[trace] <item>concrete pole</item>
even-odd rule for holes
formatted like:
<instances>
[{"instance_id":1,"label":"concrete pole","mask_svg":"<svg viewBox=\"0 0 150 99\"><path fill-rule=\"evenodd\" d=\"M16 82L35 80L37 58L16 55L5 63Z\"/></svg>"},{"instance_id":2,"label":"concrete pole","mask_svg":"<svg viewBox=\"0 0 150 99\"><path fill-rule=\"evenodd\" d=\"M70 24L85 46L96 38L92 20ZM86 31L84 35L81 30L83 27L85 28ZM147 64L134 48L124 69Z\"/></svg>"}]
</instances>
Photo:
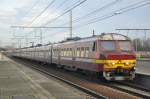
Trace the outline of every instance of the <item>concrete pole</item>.
<instances>
[{"instance_id":1,"label":"concrete pole","mask_svg":"<svg viewBox=\"0 0 150 99\"><path fill-rule=\"evenodd\" d=\"M72 38L72 10L70 10L70 38Z\"/></svg>"},{"instance_id":2,"label":"concrete pole","mask_svg":"<svg viewBox=\"0 0 150 99\"><path fill-rule=\"evenodd\" d=\"M128 29L127 32L126 36L128 37L129 31Z\"/></svg>"},{"instance_id":3,"label":"concrete pole","mask_svg":"<svg viewBox=\"0 0 150 99\"><path fill-rule=\"evenodd\" d=\"M137 38L135 42L136 44L135 43L136 49L136 54L138 50L137 46L138 40ZM137 33L135 36L139 35L138 34L138 30L136 30L136 34Z\"/></svg>"},{"instance_id":4,"label":"concrete pole","mask_svg":"<svg viewBox=\"0 0 150 99\"><path fill-rule=\"evenodd\" d=\"M41 45L43 43L42 40L43 38L42 35L43 37L42 33L42 29L40 27L40 41Z\"/></svg>"},{"instance_id":5,"label":"concrete pole","mask_svg":"<svg viewBox=\"0 0 150 99\"><path fill-rule=\"evenodd\" d=\"M147 38L146 35L147 37L146 32L146 30L144 30L145 39L144 37L145 42L148 43L146 42ZM143 50L146 50L147 44L145 45L145 49Z\"/></svg>"}]
</instances>

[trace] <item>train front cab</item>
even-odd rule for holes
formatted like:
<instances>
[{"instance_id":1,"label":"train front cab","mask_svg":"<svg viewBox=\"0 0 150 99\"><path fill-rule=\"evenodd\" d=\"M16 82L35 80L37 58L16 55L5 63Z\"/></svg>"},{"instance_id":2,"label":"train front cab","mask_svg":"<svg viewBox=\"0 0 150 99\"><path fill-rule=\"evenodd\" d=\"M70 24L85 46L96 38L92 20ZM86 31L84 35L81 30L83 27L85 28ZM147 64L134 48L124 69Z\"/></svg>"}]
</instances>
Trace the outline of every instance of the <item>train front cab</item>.
<instances>
[{"instance_id":1,"label":"train front cab","mask_svg":"<svg viewBox=\"0 0 150 99\"><path fill-rule=\"evenodd\" d=\"M96 63L100 64L103 68L103 77L107 80L133 80L133 79L135 76L135 68L134 70L136 63L136 58L134 50L132 46L131 41L127 40L99 40L98 42L100 53L100 57L97 61L96 59Z\"/></svg>"}]
</instances>

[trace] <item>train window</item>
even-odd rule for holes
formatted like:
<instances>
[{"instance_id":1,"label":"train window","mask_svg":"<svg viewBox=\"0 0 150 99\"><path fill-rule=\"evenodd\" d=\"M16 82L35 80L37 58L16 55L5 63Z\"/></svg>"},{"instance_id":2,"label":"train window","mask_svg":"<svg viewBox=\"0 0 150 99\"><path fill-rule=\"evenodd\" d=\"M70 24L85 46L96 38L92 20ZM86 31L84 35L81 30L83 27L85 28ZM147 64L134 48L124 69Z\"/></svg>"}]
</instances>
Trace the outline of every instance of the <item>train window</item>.
<instances>
[{"instance_id":1,"label":"train window","mask_svg":"<svg viewBox=\"0 0 150 99\"><path fill-rule=\"evenodd\" d=\"M61 56L65 55L62 53L64 52L62 48L61 51Z\"/></svg>"},{"instance_id":2,"label":"train window","mask_svg":"<svg viewBox=\"0 0 150 99\"><path fill-rule=\"evenodd\" d=\"M56 54L58 57L59 51L58 47L57 50Z\"/></svg>"},{"instance_id":3,"label":"train window","mask_svg":"<svg viewBox=\"0 0 150 99\"><path fill-rule=\"evenodd\" d=\"M82 47L81 49L83 52L84 48L84 47Z\"/></svg>"},{"instance_id":4,"label":"train window","mask_svg":"<svg viewBox=\"0 0 150 99\"><path fill-rule=\"evenodd\" d=\"M66 56L66 52L67 52L65 48L64 56Z\"/></svg>"},{"instance_id":5,"label":"train window","mask_svg":"<svg viewBox=\"0 0 150 99\"><path fill-rule=\"evenodd\" d=\"M68 56L68 48L66 48L66 56Z\"/></svg>"},{"instance_id":6,"label":"train window","mask_svg":"<svg viewBox=\"0 0 150 99\"><path fill-rule=\"evenodd\" d=\"M101 45L104 50L115 50L116 49L115 44L115 42L113 41L103 41L102 40Z\"/></svg>"},{"instance_id":7,"label":"train window","mask_svg":"<svg viewBox=\"0 0 150 99\"><path fill-rule=\"evenodd\" d=\"M85 48L89 51L89 47Z\"/></svg>"},{"instance_id":8,"label":"train window","mask_svg":"<svg viewBox=\"0 0 150 99\"><path fill-rule=\"evenodd\" d=\"M63 56L63 49L60 49L60 56Z\"/></svg>"},{"instance_id":9,"label":"train window","mask_svg":"<svg viewBox=\"0 0 150 99\"><path fill-rule=\"evenodd\" d=\"M70 56L70 48L68 48L68 56Z\"/></svg>"},{"instance_id":10,"label":"train window","mask_svg":"<svg viewBox=\"0 0 150 99\"><path fill-rule=\"evenodd\" d=\"M81 48L79 48L79 57L81 57Z\"/></svg>"},{"instance_id":11,"label":"train window","mask_svg":"<svg viewBox=\"0 0 150 99\"><path fill-rule=\"evenodd\" d=\"M96 51L97 46L95 41L93 45L92 51Z\"/></svg>"},{"instance_id":12,"label":"train window","mask_svg":"<svg viewBox=\"0 0 150 99\"><path fill-rule=\"evenodd\" d=\"M65 56L67 56L68 50L67 52L67 48L65 49L66 51L65 52Z\"/></svg>"},{"instance_id":13,"label":"train window","mask_svg":"<svg viewBox=\"0 0 150 99\"><path fill-rule=\"evenodd\" d=\"M67 49L66 47L65 56L67 56Z\"/></svg>"},{"instance_id":14,"label":"train window","mask_svg":"<svg viewBox=\"0 0 150 99\"><path fill-rule=\"evenodd\" d=\"M81 55L79 56L84 57L84 48L82 46L81 51Z\"/></svg>"},{"instance_id":15,"label":"train window","mask_svg":"<svg viewBox=\"0 0 150 99\"><path fill-rule=\"evenodd\" d=\"M78 56L75 54L77 53L77 49L74 49L74 57Z\"/></svg>"},{"instance_id":16,"label":"train window","mask_svg":"<svg viewBox=\"0 0 150 99\"><path fill-rule=\"evenodd\" d=\"M54 55L56 55L56 49L54 49Z\"/></svg>"},{"instance_id":17,"label":"train window","mask_svg":"<svg viewBox=\"0 0 150 99\"><path fill-rule=\"evenodd\" d=\"M131 43L128 41L119 41L119 46L121 50L130 51L131 49Z\"/></svg>"},{"instance_id":18,"label":"train window","mask_svg":"<svg viewBox=\"0 0 150 99\"><path fill-rule=\"evenodd\" d=\"M70 51L68 47L67 50L67 56L69 56Z\"/></svg>"},{"instance_id":19,"label":"train window","mask_svg":"<svg viewBox=\"0 0 150 99\"><path fill-rule=\"evenodd\" d=\"M76 54L76 50L71 51L73 52L73 56L74 58Z\"/></svg>"},{"instance_id":20,"label":"train window","mask_svg":"<svg viewBox=\"0 0 150 99\"><path fill-rule=\"evenodd\" d=\"M65 56L65 50L63 48L63 56Z\"/></svg>"},{"instance_id":21,"label":"train window","mask_svg":"<svg viewBox=\"0 0 150 99\"><path fill-rule=\"evenodd\" d=\"M85 57L86 57L90 56L88 55L89 53L89 47L86 47L85 52Z\"/></svg>"},{"instance_id":22,"label":"train window","mask_svg":"<svg viewBox=\"0 0 150 99\"><path fill-rule=\"evenodd\" d=\"M66 56L66 49L64 49L64 56Z\"/></svg>"},{"instance_id":23,"label":"train window","mask_svg":"<svg viewBox=\"0 0 150 99\"><path fill-rule=\"evenodd\" d=\"M72 48L70 48L70 56L72 56Z\"/></svg>"},{"instance_id":24,"label":"train window","mask_svg":"<svg viewBox=\"0 0 150 99\"><path fill-rule=\"evenodd\" d=\"M64 56L64 49L62 49L62 56Z\"/></svg>"},{"instance_id":25,"label":"train window","mask_svg":"<svg viewBox=\"0 0 150 99\"><path fill-rule=\"evenodd\" d=\"M66 50L64 48L64 57L66 54Z\"/></svg>"},{"instance_id":26,"label":"train window","mask_svg":"<svg viewBox=\"0 0 150 99\"><path fill-rule=\"evenodd\" d=\"M64 55L64 51L66 50L62 49L63 56L62 54L63 57Z\"/></svg>"},{"instance_id":27,"label":"train window","mask_svg":"<svg viewBox=\"0 0 150 99\"><path fill-rule=\"evenodd\" d=\"M79 57L80 57L80 48L77 48L76 56Z\"/></svg>"},{"instance_id":28,"label":"train window","mask_svg":"<svg viewBox=\"0 0 150 99\"><path fill-rule=\"evenodd\" d=\"M67 52L67 56L71 55L70 54L70 48L68 48Z\"/></svg>"}]
</instances>

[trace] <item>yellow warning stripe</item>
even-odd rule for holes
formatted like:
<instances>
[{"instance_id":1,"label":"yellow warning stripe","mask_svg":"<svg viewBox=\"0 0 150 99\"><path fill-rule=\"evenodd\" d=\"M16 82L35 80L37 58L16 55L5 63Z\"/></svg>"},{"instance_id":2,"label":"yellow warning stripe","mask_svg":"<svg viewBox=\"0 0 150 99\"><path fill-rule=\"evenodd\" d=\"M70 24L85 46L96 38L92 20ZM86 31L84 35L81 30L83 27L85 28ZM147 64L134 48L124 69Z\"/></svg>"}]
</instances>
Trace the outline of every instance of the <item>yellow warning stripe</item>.
<instances>
[{"instance_id":1,"label":"yellow warning stripe","mask_svg":"<svg viewBox=\"0 0 150 99\"><path fill-rule=\"evenodd\" d=\"M135 60L97 60L94 62L99 63L114 63L112 62L117 63L126 63L124 62L135 63L137 61Z\"/></svg>"}]
</instances>

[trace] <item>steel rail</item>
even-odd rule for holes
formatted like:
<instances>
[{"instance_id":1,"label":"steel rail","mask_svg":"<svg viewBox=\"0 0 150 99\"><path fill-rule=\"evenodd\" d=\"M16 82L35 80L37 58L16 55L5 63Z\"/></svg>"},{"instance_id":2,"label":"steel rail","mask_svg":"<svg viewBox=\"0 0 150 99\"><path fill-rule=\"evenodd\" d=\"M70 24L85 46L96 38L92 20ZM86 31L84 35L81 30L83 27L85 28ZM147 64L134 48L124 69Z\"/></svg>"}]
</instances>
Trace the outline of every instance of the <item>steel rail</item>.
<instances>
[{"instance_id":1,"label":"steel rail","mask_svg":"<svg viewBox=\"0 0 150 99\"><path fill-rule=\"evenodd\" d=\"M134 94L133 95L141 97L145 99L150 99L150 93L149 89L143 88L139 86L135 85L137 84L133 85L125 83L117 82L113 82L108 85L108 86L112 87L116 89L118 89L130 94Z\"/></svg>"},{"instance_id":2,"label":"steel rail","mask_svg":"<svg viewBox=\"0 0 150 99\"><path fill-rule=\"evenodd\" d=\"M150 89L141 85L135 84L137 83L127 82L115 82L117 83L128 86L134 88L139 89L146 92L150 92Z\"/></svg>"}]
</instances>

